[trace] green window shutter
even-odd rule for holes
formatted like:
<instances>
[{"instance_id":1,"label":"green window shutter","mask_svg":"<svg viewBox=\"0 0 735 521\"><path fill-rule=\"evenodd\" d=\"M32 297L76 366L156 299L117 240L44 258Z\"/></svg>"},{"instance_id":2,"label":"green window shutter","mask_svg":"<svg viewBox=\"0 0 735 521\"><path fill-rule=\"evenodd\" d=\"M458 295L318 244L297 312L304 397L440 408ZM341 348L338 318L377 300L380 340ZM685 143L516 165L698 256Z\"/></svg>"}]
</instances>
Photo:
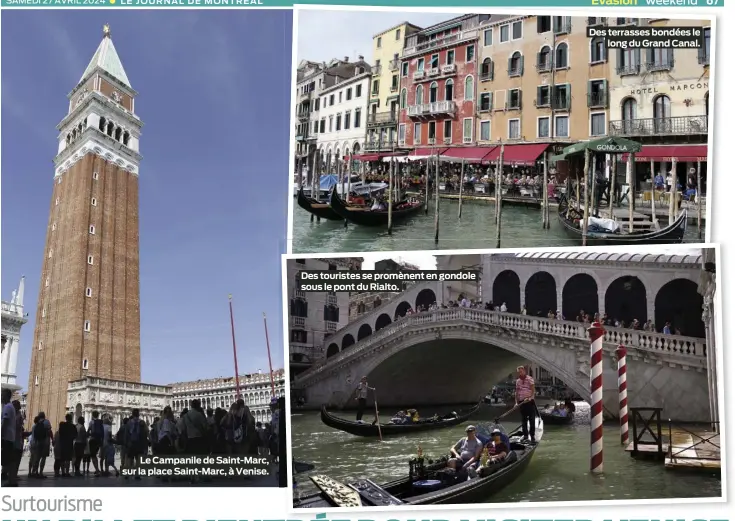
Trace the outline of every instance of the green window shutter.
<instances>
[{"instance_id":1,"label":"green window shutter","mask_svg":"<svg viewBox=\"0 0 735 521\"><path fill-rule=\"evenodd\" d=\"M519 63L520 65L520 73L521 77L523 75L524 67L524 56L521 56L520 59Z\"/></svg>"},{"instance_id":2,"label":"green window shutter","mask_svg":"<svg viewBox=\"0 0 735 521\"><path fill-rule=\"evenodd\" d=\"M571 109L571 98L572 100L571 91L571 84L567 83L566 86L566 103L567 109Z\"/></svg>"},{"instance_id":3,"label":"green window shutter","mask_svg":"<svg viewBox=\"0 0 735 521\"><path fill-rule=\"evenodd\" d=\"M494 61L491 59L489 66L489 79L492 80L494 79Z\"/></svg>"},{"instance_id":4,"label":"green window shutter","mask_svg":"<svg viewBox=\"0 0 735 521\"><path fill-rule=\"evenodd\" d=\"M489 92L488 94L489 102L489 109L492 110L493 108L493 92Z\"/></svg>"},{"instance_id":5,"label":"green window shutter","mask_svg":"<svg viewBox=\"0 0 735 521\"><path fill-rule=\"evenodd\" d=\"M518 91L518 108L521 109L522 107L522 91L520 88Z\"/></svg>"},{"instance_id":6,"label":"green window shutter","mask_svg":"<svg viewBox=\"0 0 735 521\"><path fill-rule=\"evenodd\" d=\"M509 57L508 60L508 72L509 76L511 74L512 66L512 57Z\"/></svg>"}]
</instances>

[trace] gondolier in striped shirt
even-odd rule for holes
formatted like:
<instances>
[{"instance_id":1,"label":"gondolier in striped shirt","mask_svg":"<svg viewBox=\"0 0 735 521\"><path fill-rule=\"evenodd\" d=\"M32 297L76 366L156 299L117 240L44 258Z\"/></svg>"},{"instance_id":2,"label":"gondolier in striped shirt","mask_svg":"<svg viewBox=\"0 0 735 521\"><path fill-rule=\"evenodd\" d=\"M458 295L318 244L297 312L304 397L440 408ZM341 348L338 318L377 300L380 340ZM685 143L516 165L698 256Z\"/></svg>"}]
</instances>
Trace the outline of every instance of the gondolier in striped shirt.
<instances>
[{"instance_id":1,"label":"gondolier in striped shirt","mask_svg":"<svg viewBox=\"0 0 735 521\"><path fill-rule=\"evenodd\" d=\"M356 418L357 421L361 421L364 413L364 410L366 406L368 391L374 391L374 388L369 387L367 377L363 376L360 381L356 389L355 397L358 402L358 408Z\"/></svg>"},{"instance_id":2,"label":"gondolier in striped shirt","mask_svg":"<svg viewBox=\"0 0 735 521\"><path fill-rule=\"evenodd\" d=\"M532 377L526 373L526 368L520 365L517 369L518 373L518 378L516 381L516 389L515 396L516 404L520 409L522 420L522 431L524 440L528 440L530 433L530 441L535 444L535 425L536 407L534 398L535 396L535 383Z\"/></svg>"}]
</instances>

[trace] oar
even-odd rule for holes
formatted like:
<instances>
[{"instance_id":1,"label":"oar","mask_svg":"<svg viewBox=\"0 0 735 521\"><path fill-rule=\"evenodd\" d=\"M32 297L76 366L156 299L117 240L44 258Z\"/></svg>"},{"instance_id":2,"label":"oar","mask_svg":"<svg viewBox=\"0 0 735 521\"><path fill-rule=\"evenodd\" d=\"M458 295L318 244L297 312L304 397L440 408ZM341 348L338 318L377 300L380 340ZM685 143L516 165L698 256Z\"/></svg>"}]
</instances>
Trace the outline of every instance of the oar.
<instances>
[{"instance_id":1,"label":"oar","mask_svg":"<svg viewBox=\"0 0 735 521\"><path fill-rule=\"evenodd\" d=\"M494 418L496 423L501 419L508 415L520 407L520 405L525 402L522 402L518 403L512 408L507 411L498 417Z\"/></svg>"},{"instance_id":2,"label":"oar","mask_svg":"<svg viewBox=\"0 0 735 521\"><path fill-rule=\"evenodd\" d=\"M382 434L379 417L377 398L375 391L376 390L373 390L374 400L375 414L377 429L378 427L379 438L381 442L383 441Z\"/></svg>"}]
</instances>

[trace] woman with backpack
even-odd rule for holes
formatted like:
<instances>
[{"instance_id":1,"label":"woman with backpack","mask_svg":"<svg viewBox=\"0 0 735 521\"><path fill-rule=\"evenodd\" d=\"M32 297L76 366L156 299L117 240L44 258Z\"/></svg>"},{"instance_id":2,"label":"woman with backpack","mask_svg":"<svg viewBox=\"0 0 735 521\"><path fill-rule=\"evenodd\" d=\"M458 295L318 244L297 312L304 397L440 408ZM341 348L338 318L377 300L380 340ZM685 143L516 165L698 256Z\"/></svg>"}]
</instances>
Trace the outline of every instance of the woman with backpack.
<instances>
[{"instance_id":1,"label":"woman with backpack","mask_svg":"<svg viewBox=\"0 0 735 521\"><path fill-rule=\"evenodd\" d=\"M147 453L148 445L148 431L146 425L139 417L140 413L139 409L133 409L132 416L128 421L125 435L127 459L126 468L131 469L139 469L141 456ZM134 478L139 481L142 477L137 473Z\"/></svg>"},{"instance_id":2,"label":"woman with backpack","mask_svg":"<svg viewBox=\"0 0 735 521\"><path fill-rule=\"evenodd\" d=\"M32 448L31 467L31 471L30 476L37 478L46 478L43 472L46 460L50 453L50 449L53 437L51 426L48 420L46 420L44 412L40 412L38 416L38 422L34 425L33 430L34 443Z\"/></svg>"}]
</instances>

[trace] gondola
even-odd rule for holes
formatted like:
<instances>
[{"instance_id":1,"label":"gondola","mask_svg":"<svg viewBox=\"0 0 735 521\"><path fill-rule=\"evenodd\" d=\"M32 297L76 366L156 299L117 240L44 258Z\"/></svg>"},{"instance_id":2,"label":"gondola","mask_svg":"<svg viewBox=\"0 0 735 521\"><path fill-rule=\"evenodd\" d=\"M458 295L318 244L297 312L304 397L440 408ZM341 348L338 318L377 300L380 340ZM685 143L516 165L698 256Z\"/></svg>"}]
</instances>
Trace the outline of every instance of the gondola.
<instances>
[{"instance_id":1,"label":"gondola","mask_svg":"<svg viewBox=\"0 0 735 521\"><path fill-rule=\"evenodd\" d=\"M574 422L574 415L570 413L565 416L557 415L553 414L549 411L543 410L538 411L540 416L546 425L568 425Z\"/></svg>"},{"instance_id":2,"label":"gondola","mask_svg":"<svg viewBox=\"0 0 735 521\"><path fill-rule=\"evenodd\" d=\"M315 199L304 195L303 187L299 189L297 196L297 202L299 206L308 212L320 218L333 221L340 221L345 220L331 208L329 204L319 202Z\"/></svg>"},{"instance_id":3,"label":"gondola","mask_svg":"<svg viewBox=\"0 0 735 521\"><path fill-rule=\"evenodd\" d=\"M666 227L656 231L650 232L618 233L606 233L587 231L587 246L612 245L637 245L682 243L687 223L687 210L683 209L676 220ZM581 243L583 236L583 232L581 228L575 225L573 219L565 217L569 202L566 198L562 198L559 205L558 218L560 223L570 237L577 239Z\"/></svg>"},{"instance_id":4,"label":"gondola","mask_svg":"<svg viewBox=\"0 0 735 521\"><path fill-rule=\"evenodd\" d=\"M417 422L402 424L392 424L390 423L380 424L380 433L377 425L340 418L331 414L323 407L321 411L321 418L323 423L328 426L354 435L366 437L374 437L409 433L439 429L458 425L465 422L480 409L480 402L467 412L459 414L455 417L445 419L433 420L428 419Z\"/></svg>"},{"instance_id":5,"label":"gondola","mask_svg":"<svg viewBox=\"0 0 735 521\"><path fill-rule=\"evenodd\" d=\"M542 203L540 199L535 198L531 197L517 196L503 196L501 200L502 205L512 206L516 206L534 209L539 209L542 207Z\"/></svg>"},{"instance_id":6,"label":"gondola","mask_svg":"<svg viewBox=\"0 0 735 521\"><path fill-rule=\"evenodd\" d=\"M330 206L333 211L346 220L355 224L365 226L380 226L387 225L388 221L388 210L384 210L374 211L367 207L348 207L345 202L341 200L336 191L333 189L330 198ZM424 206L424 201L419 201L412 203L404 202L405 207L396 204L392 210L392 222L395 223L402 221L418 213Z\"/></svg>"},{"instance_id":7,"label":"gondola","mask_svg":"<svg viewBox=\"0 0 735 521\"><path fill-rule=\"evenodd\" d=\"M421 456L409 461L409 476L379 486L369 479L362 479L348 485L343 484L324 476L318 476L311 479L321 488L319 492L294 500L294 508L325 508L339 506L402 506L445 504L484 503L496 492L519 477L528 466L535 452L542 442L543 430L543 420L536 418L536 444L524 442L519 429L510 435L510 453L504 462L493 466L490 474L481 477L452 479L450 475L443 475L440 471L446 467L446 457L434 463L430 460L425 466ZM316 483L321 477L322 483ZM431 490L427 491L427 485Z\"/></svg>"}]
</instances>

